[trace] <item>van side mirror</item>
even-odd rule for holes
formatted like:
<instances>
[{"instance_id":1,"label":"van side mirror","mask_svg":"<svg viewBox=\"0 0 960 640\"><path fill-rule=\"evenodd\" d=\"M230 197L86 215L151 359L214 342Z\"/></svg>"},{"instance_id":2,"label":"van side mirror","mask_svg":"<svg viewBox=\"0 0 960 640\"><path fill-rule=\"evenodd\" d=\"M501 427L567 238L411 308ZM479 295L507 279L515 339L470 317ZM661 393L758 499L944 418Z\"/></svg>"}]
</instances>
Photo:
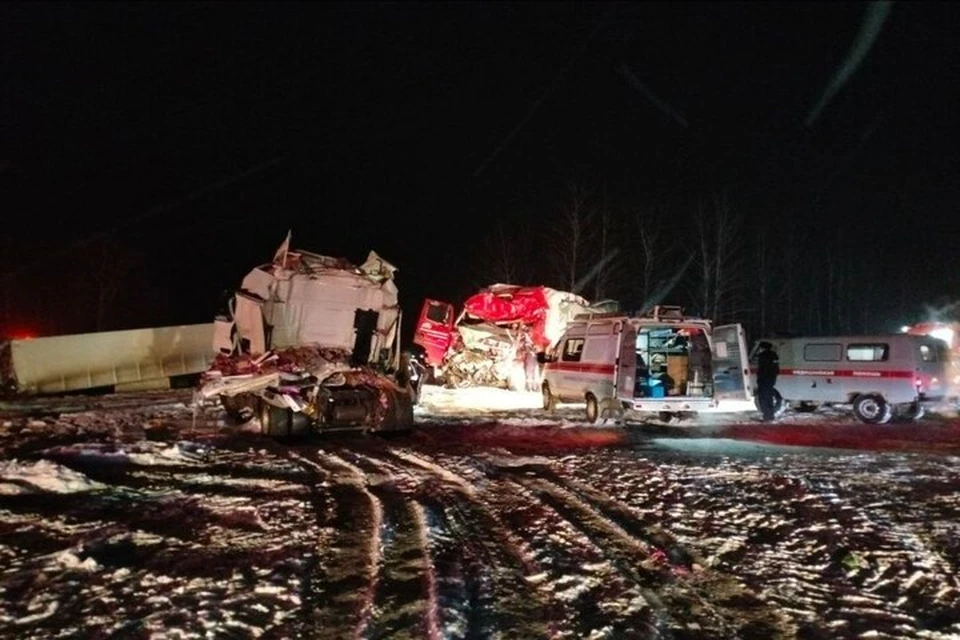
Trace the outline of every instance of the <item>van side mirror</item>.
<instances>
[{"instance_id":1,"label":"van side mirror","mask_svg":"<svg viewBox=\"0 0 960 640\"><path fill-rule=\"evenodd\" d=\"M548 352L538 352L537 357L537 361L539 364L543 364L556 361L556 357L552 354Z\"/></svg>"}]
</instances>

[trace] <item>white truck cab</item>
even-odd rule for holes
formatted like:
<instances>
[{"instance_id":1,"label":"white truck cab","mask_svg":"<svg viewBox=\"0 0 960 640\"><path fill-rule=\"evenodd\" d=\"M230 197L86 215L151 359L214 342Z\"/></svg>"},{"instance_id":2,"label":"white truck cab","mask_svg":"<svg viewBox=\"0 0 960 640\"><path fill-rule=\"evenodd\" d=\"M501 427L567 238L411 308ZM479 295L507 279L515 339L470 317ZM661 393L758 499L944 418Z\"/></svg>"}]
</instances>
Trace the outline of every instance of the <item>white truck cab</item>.
<instances>
[{"instance_id":1,"label":"white truck cab","mask_svg":"<svg viewBox=\"0 0 960 640\"><path fill-rule=\"evenodd\" d=\"M680 307L658 306L645 315L631 316L623 313L581 314L570 323L555 348L547 353L542 386L544 409L553 409L558 402L585 402L587 421L594 422L600 418L621 417L625 411L659 414L663 418L708 411L741 411L754 409L744 331L739 324L714 327L709 320L684 316Z\"/></svg>"}]
</instances>

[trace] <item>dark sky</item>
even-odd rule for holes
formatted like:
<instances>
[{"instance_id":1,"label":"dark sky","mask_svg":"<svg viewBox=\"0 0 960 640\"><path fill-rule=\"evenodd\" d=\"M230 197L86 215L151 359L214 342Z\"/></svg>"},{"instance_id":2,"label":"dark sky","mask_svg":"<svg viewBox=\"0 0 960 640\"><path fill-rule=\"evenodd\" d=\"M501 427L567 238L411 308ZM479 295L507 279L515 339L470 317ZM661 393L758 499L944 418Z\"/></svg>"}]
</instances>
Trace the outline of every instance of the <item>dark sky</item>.
<instances>
[{"instance_id":1,"label":"dark sky","mask_svg":"<svg viewBox=\"0 0 960 640\"><path fill-rule=\"evenodd\" d=\"M397 264L404 308L415 309L423 297L463 297L476 283L477 236L499 220L548 220L569 181L608 185L622 198L647 200L718 190L728 191L749 220L798 216L812 229L844 228L854 242L876 243L888 258L876 268L894 271L922 262L929 272L960 266L954 256L960 243L958 133L960 106L957 4L895 3L870 53L809 128L803 123L850 50L868 10L864 3L629 4L389 3L140 3L6 3L0 6L0 188L4 215L1 265L10 299L36 278L46 287L106 241L135 254L125 287L142 294L124 315L124 323L139 326L209 320L219 291L234 286L252 266L268 259L290 227L297 247L360 261L371 248ZM953 271L923 290L923 296L960 296ZM656 96L660 106L626 79L625 68ZM73 302L67 300L43 313L70 315Z\"/></svg>"}]
</instances>

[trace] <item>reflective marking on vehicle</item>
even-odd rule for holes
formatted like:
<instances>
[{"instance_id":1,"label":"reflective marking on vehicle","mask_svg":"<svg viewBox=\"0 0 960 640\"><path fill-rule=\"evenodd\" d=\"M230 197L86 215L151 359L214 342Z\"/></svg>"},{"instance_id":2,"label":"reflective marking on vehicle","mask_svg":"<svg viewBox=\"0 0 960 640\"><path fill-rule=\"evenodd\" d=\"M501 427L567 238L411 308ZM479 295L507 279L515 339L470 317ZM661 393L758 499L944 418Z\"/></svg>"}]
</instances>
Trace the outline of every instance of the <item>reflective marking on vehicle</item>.
<instances>
[{"instance_id":1,"label":"reflective marking on vehicle","mask_svg":"<svg viewBox=\"0 0 960 640\"><path fill-rule=\"evenodd\" d=\"M590 364L570 362L553 362L545 364L545 371L556 371L577 373L598 374L613 374L616 367L612 364Z\"/></svg>"},{"instance_id":2,"label":"reflective marking on vehicle","mask_svg":"<svg viewBox=\"0 0 960 640\"><path fill-rule=\"evenodd\" d=\"M916 374L912 371L902 370L880 371L876 370L826 370L804 369L781 369L779 375L782 376L818 376L841 377L895 378L911 378ZM751 373L756 374L757 368L751 368Z\"/></svg>"}]
</instances>

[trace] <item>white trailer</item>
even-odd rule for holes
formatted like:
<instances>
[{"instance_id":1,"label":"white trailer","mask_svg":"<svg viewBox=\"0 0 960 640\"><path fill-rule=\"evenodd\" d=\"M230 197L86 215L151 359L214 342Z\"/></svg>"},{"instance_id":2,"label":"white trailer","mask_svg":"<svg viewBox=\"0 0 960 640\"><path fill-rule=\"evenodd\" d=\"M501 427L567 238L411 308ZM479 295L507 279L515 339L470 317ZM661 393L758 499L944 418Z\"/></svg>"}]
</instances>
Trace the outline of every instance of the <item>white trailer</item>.
<instances>
[{"instance_id":1,"label":"white trailer","mask_svg":"<svg viewBox=\"0 0 960 640\"><path fill-rule=\"evenodd\" d=\"M199 324L77 334L13 340L0 347L5 353L0 356L0 381L21 393L50 394L73 392L104 387L113 387L117 392L170 387L170 378L200 374L208 369L214 357L213 342L214 324Z\"/></svg>"}]
</instances>

